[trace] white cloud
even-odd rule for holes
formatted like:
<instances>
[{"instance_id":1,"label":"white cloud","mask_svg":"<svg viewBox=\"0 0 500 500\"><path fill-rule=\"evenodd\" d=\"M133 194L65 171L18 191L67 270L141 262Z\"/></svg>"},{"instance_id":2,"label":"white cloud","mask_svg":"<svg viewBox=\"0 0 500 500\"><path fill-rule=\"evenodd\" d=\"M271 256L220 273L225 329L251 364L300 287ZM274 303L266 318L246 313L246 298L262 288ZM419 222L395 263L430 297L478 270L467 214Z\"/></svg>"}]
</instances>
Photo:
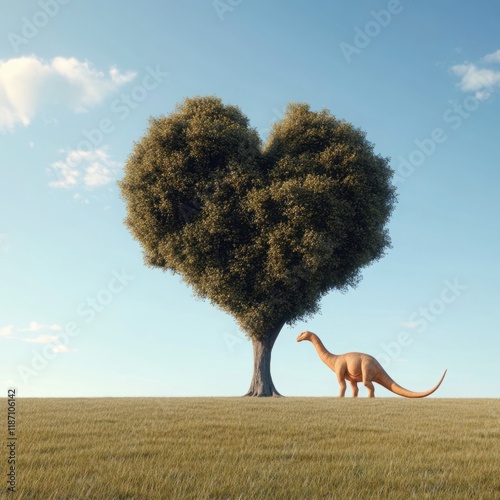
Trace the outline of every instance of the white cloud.
<instances>
[{"instance_id":1,"label":"white cloud","mask_svg":"<svg viewBox=\"0 0 500 500\"><path fill-rule=\"evenodd\" d=\"M43 334L36 338L22 339L27 342L36 342L41 343L50 342L57 339L57 335L49 335L49 333L62 331L63 327L58 324L45 325L32 320L27 327L22 328L18 328L13 325L7 325L0 328L0 337L19 338L18 334L35 333L39 332Z\"/></svg>"},{"instance_id":2,"label":"white cloud","mask_svg":"<svg viewBox=\"0 0 500 500\"><path fill-rule=\"evenodd\" d=\"M402 322L404 323L400 323L400 326L404 328L410 329L414 329L418 327L419 323L417 322Z\"/></svg>"},{"instance_id":3,"label":"white cloud","mask_svg":"<svg viewBox=\"0 0 500 500\"><path fill-rule=\"evenodd\" d=\"M24 339L25 342L45 344L49 344L53 343L56 344L52 347L52 351L56 353L64 353L73 352L77 349L70 349L62 344L57 344L58 336L54 335L42 335L35 338L28 339Z\"/></svg>"},{"instance_id":4,"label":"white cloud","mask_svg":"<svg viewBox=\"0 0 500 500\"><path fill-rule=\"evenodd\" d=\"M0 60L0 131L12 130L18 123L28 127L40 109L49 106L57 106L63 109L69 109L75 112L85 112L102 102L109 95L131 80L137 75L133 72L122 73L115 67L110 68L107 74L98 70L88 61L81 61L75 58L56 57L50 61L45 61L33 55L5 60Z\"/></svg>"},{"instance_id":5,"label":"white cloud","mask_svg":"<svg viewBox=\"0 0 500 500\"><path fill-rule=\"evenodd\" d=\"M52 349L52 351L58 353L63 353L74 352L77 350L75 349L70 349L65 346L61 344L59 344Z\"/></svg>"},{"instance_id":6,"label":"white cloud","mask_svg":"<svg viewBox=\"0 0 500 500\"><path fill-rule=\"evenodd\" d=\"M56 353L61 353L76 352L76 349L71 349L60 343L60 335L54 332L59 332L63 330L62 326L58 324L44 325L32 320L27 328L17 328L12 325L7 325L0 328L0 338L15 339L29 343L44 344L53 344L52 351ZM37 332L41 333L38 336L26 338L22 338L26 332L32 333Z\"/></svg>"},{"instance_id":7,"label":"white cloud","mask_svg":"<svg viewBox=\"0 0 500 500\"><path fill-rule=\"evenodd\" d=\"M51 166L52 171L58 179L49 183L50 187L63 188L70 188L75 187L80 184L90 189L103 186L114 181L116 174L122 165L119 162L113 161L105 148L97 148L91 151L77 150L62 151L66 155L65 159L55 162ZM80 194L75 200L80 202Z\"/></svg>"},{"instance_id":8,"label":"white cloud","mask_svg":"<svg viewBox=\"0 0 500 500\"><path fill-rule=\"evenodd\" d=\"M491 94L495 88L500 85L500 71L496 71L484 68L479 68L473 64L464 64L460 65L452 66L452 70L456 75L461 77L461 80L459 84L460 89L465 92L474 92L476 97L479 99L484 100L491 96Z\"/></svg>"},{"instance_id":9,"label":"white cloud","mask_svg":"<svg viewBox=\"0 0 500 500\"><path fill-rule=\"evenodd\" d=\"M466 62L462 64L452 66L451 71L460 78L459 87L463 92L473 92L476 98L481 100L485 100L489 98L496 88L500 88L500 71L485 67L479 67L473 63ZM484 63L491 63L500 62L500 50L496 51L481 58Z\"/></svg>"},{"instance_id":10,"label":"white cloud","mask_svg":"<svg viewBox=\"0 0 500 500\"><path fill-rule=\"evenodd\" d=\"M12 325L5 325L7 326L0 327L0 337L11 337L14 331L14 326Z\"/></svg>"},{"instance_id":11,"label":"white cloud","mask_svg":"<svg viewBox=\"0 0 500 500\"><path fill-rule=\"evenodd\" d=\"M44 325L35 321L31 321L29 325L25 328L17 328L12 325L7 325L0 328L0 338L11 339L16 339L35 344L55 344L52 348L52 352L59 352L63 353L76 351L76 349L69 349L65 346L59 343L59 336L57 332L64 330L62 326L56 323L49 325ZM25 337L25 333L39 333L39 335L34 337Z\"/></svg>"},{"instance_id":12,"label":"white cloud","mask_svg":"<svg viewBox=\"0 0 500 500\"><path fill-rule=\"evenodd\" d=\"M46 344L47 343L51 343L57 340L58 338L57 336L51 335L42 335L35 338L30 338L22 339L26 342L38 343L42 343Z\"/></svg>"},{"instance_id":13,"label":"white cloud","mask_svg":"<svg viewBox=\"0 0 500 500\"><path fill-rule=\"evenodd\" d=\"M500 49L492 53L487 55L482 58L482 61L488 63L500 63Z\"/></svg>"},{"instance_id":14,"label":"white cloud","mask_svg":"<svg viewBox=\"0 0 500 500\"><path fill-rule=\"evenodd\" d=\"M28 327L18 329L19 332L36 332L44 330L57 331L58 331L62 330L62 326L58 325L59 324L45 325L41 324L35 321L31 321Z\"/></svg>"}]
</instances>

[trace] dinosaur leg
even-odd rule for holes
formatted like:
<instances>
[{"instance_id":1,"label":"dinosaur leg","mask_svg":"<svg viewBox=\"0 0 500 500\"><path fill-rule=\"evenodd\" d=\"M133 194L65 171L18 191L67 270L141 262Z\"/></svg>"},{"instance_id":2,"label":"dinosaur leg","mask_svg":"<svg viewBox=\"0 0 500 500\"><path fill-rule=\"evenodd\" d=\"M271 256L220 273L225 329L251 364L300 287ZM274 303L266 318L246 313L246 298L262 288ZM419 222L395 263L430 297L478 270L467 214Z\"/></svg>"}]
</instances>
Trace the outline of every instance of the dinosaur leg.
<instances>
[{"instance_id":1,"label":"dinosaur leg","mask_svg":"<svg viewBox=\"0 0 500 500\"><path fill-rule=\"evenodd\" d=\"M357 383L352 381L350 382L352 390L352 395L353 397L357 397L358 395L358 390Z\"/></svg>"},{"instance_id":2,"label":"dinosaur leg","mask_svg":"<svg viewBox=\"0 0 500 500\"><path fill-rule=\"evenodd\" d=\"M368 390L368 397L370 398L374 398L375 396L374 392L374 387L372 382L366 379L362 381L364 382L363 383Z\"/></svg>"},{"instance_id":3,"label":"dinosaur leg","mask_svg":"<svg viewBox=\"0 0 500 500\"><path fill-rule=\"evenodd\" d=\"M339 397L343 397L345 396L346 388L346 383L344 378L340 375L337 376L337 377L339 385L340 385L340 392Z\"/></svg>"}]
</instances>

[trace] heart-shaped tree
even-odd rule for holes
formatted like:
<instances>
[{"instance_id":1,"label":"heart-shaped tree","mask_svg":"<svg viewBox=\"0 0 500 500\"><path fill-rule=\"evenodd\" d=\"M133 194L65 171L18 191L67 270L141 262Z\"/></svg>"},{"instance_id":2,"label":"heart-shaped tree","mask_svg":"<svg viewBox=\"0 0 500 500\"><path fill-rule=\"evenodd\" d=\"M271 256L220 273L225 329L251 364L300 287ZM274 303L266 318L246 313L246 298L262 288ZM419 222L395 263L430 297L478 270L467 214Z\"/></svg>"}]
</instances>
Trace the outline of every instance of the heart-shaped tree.
<instances>
[{"instance_id":1,"label":"heart-shaped tree","mask_svg":"<svg viewBox=\"0 0 500 500\"><path fill-rule=\"evenodd\" d=\"M361 269L382 256L391 243L386 226L396 200L389 160L376 154L362 131L324 111L312 112L307 104L289 104L283 119L274 126L264 148L257 133L237 107L224 105L217 97L187 98L170 116L151 119L149 131L136 145L125 166L125 175L120 185L128 213L125 222L132 234L143 245L145 264L180 274L198 296L205 298L234 317L253 342L254 372L248 396L279 396L270 373L271 350L282 327L317 312L320 298L333 288L343 291L359 283Z\"/></svg>"}]
</instances>

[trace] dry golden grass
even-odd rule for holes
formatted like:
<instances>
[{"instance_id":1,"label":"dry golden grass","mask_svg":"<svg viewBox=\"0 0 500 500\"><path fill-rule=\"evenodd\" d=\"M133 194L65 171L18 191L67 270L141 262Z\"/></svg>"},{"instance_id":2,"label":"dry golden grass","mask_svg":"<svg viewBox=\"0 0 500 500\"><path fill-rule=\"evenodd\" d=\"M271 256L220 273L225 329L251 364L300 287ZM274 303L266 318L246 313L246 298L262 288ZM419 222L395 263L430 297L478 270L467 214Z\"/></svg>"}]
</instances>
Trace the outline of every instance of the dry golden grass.
<instances>
[{"instance_id":1,"label":"dry golden grass","mask_svg":"<svg viewBox=\"0 0 500 500\"><path fill-rule=\"evenodd\" d=\"M441 400L301 398L256 399L250 398L122 398L116 399L21 399L17 401L18 429L18 498L31 499L267 499L454 498L500 499L500 400Z\"/></svg>"}]
</instances>

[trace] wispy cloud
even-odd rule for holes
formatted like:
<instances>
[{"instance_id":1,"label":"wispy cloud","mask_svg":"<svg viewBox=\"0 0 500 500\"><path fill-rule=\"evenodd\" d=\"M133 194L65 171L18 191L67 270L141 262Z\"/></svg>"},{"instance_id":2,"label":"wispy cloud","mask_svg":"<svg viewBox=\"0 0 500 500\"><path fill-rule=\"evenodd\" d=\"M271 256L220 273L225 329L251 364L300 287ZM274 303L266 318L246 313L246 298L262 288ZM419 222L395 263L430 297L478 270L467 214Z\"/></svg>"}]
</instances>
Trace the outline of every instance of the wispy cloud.
<instances>
[{"instance_id":1,"label":"wispy cloud","mask_svg":"<svg viewBox=\"0 0 500 500\"><path fill-rule=\"evenodd\" d=\"M50 61L45 61L33 55L5 60L0 60L0 131L8 131L21 124L27 127L42 108L56 106L62 109L69 109L75 112L85 112L99 104L109 95L118 90L121 86L135 78L136 73L132 72L121 73L116 67L110 68L107 73L97 70L90 61L81 61L75 58L56 57Z\"/></svg>"},{"instance_id":2,"label":"wispy cloud","mask_svg":"<svg viewBox=\"0 0 500 500\"><path fill-rule=\"evenodd\" d=\"M59 337L56 335L42 335L35 338L30 338L22 339L26 342L44 344L53 344L51 351L57 353L63 353L76 352L76 349L70 349L66 346L62 344L58 343Z\"/></svg>"},{"instance_id":3,"label":"wispy cloud","mask_svg":"<svg viewBox=\"0 0 500 500\"><path fill-rule=\"evenodd\" d=\"M492 53L487 55L482 58L482 61L488 63L500 63L500 49Z\"/></svg>"},{"instance_id":4,"label":"wispy cloud","mask_svg":"<svg viewBox=\"0 0 500 500\"><path fill-rule=\"evenodd\" d=\"M451 67L452 72L460 78L459 87L463 92L473 92L476 98L483 100L488 99L496 89L500 87L500 70L489 68L491 67L479 67L477 64L467 62L457 65ZM496 63L500 63L500 49L481 58L482 63L492 64Z\"/></svg>"},{"instance_id":5,"label":"wispy cloud","mask_svg":"<svg viewBox=\"0 0 500 500\"><path fill-rule=\"evenodd\" d=\"M419 323L415 322L403 322L399 324L401 325L400 326L404 328L411 329L416 329L419 325Z\"/></svg>"},{"instance_id":6,"label":"wispy cloud","mask_svg":"<svg viewBox=\"0 0 500 500\"><path fill-rule=\"evenodd\" d=\"M69 349L67 346L60 344L58 345L56 345L52 350L53 352L60 353L76 352L76 349Z\"/></svg>"},{"instance_id":7,"label":"wispy cloud","mask_svg":"<svg viewBox=\"0 0 500 500\"><path fill-rule=\"evenodd\" d=\"M0 337L10 337L13 335L14 331L14 326L12 325L5 325L7 326L0 327Z\"/></svg>"},{"instance_id":8,"label":"wispy cloud","mask_svg":"<svg viewBox=\"0 0 500 500\"><path fill-rule=\"evenodd\" d=\"M57 188L71 188L80 185L90 189L103 186L114 181L121 166L119 162L113 161L105 148L98 148L90 151L78 150L61 151L66 155L64 159L51 164L51 170L58 180L50 181L49 186Z\"/></svg>"},{"instance_id":9,"label":"wispy cloud","mask_svg":"<svg viewBox=\"0 0 500 500\"><path fill-rule=\"evenodd\" d=\"M45 344L55 342L58 338L58 336L50 335L42 335L35 338L30 338L22 339L26 342L39 343L41 343Z\"/></svg>"},{"instance_id":10,"label":"wispy cloud","mask_svg":"<svg viewBox=\"0 0 500 500\"><path fill-rule=\"evenodd\" d=\"M51 337L58 338L53 332L59 332L63 330L62 326L58 324L41 324L36 321L32 321L25 327L16 327L13 325L0 326L0 337L18 337L28 333L36 333L45 334L45 336L38 338L45 338L47 335L52 334ZM37 342L37 340L31 339L23 339L29 342Z\"/></svg>"},{"instance_id":11,"label":"wispy cloud","mask_svg":"<svg viewBox=\"0 0 500 500\"><path fill-rule=\"evenodd\" d=\"M53 352L60 353L76 352L76 349L70 349L60 342L62 337L58 332L62 332L63 328L60 324L42 324L32 320L27 327L16 327L13 325L0 326L0 338L13 339L29 343L42 344L54 344L50 347ZM35 336L26 336L31 333L39 333Z\"/></svg>"},{"instance_id":12,"label":"wispy cloud","mask_svg":"<svg viewBox=\"0 0 500 500\"><path fill-rule=\"evenodd\" d=\"M18 329L19 332L37 332L47 330L54 331L58 331L62 330L62 328L59 324L45 325L41 324L35 321L31 321L28 327Z\"/></svg>"}]
</instances>

